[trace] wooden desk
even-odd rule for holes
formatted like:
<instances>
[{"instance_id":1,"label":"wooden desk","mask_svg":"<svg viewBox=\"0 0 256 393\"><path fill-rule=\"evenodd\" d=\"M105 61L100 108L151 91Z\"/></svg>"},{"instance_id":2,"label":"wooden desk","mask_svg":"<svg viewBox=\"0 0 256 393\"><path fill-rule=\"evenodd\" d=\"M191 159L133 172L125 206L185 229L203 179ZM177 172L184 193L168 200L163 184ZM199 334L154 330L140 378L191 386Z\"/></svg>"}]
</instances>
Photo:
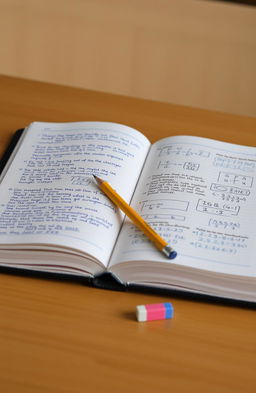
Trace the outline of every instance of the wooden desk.
<instances>
[{"instance_id":1,"label":"wooden desk","mask_svg":"<svg viewBox=\"0 0 256 393\"><path fill-rule=\"evenodd\" d=\"M76 283L54 281L0 274L0 392L48 392L56 393L101 392L190 392L216 393L256 392L256 314L254 310L233 307L152 295L106 291L83 286ZM174 134L190 134L214 138L242 144L256 145L256 118L249 118L142 100L0 76L0 134L1 152L15 129L25 126L33 120L50 121L101 120L120 122L139 129L153 141L162 137ZM174 320L146 323L136 323L133 310L137 304L149 303L159 301L172 301L175 311Z\"/></svg>"}]
</instances>

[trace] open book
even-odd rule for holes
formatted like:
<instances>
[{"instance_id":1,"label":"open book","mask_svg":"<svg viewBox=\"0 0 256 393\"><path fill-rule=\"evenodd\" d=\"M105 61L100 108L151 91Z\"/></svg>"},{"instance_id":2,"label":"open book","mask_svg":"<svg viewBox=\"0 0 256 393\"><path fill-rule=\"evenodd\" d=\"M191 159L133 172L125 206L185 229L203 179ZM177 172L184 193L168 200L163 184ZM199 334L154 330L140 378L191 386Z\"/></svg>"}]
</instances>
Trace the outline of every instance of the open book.
<instances>
[{"instance_id":1,"label":"open book","mask_svg":"<svg viewBox=\"0 0 256 393\"><path fill-rule=\"evenodd\" d=\"M256 148L241 146L192 136L176 136L165 138L151 145L148 139L141 133L127 126L106 122L43 123L35 122L25 129L1 175L0 194L0 265L31 270L69 274L94 278L107 271L121 283L174 289L233 299L256 302L256 255ZM169 260L159 252L122 212L112 204L96 185L93 174L107 180L118 193L137 210L140 215L177 251L178 255L175 260Z\"/></svg>"}]
</instances>

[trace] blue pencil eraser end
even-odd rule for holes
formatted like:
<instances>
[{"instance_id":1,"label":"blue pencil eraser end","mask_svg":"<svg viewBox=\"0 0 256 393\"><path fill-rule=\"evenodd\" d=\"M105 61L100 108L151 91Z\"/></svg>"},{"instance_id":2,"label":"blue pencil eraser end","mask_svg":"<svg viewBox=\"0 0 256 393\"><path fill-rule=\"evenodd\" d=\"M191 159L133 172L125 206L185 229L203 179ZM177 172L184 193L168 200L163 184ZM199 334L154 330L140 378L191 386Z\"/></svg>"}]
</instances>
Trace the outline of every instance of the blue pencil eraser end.
<instances>
[{"instance_id":1,"label":"blue pencil eraser end","mask_svg":"<svg viewBox=\"0 0 256 393\"><path fill-rule=\"evenodd\" d=\"M171 251L169 255L169 259L173 259L176 258L177 254L177 252L175 251Z\"/></svg>"}]
</instances>

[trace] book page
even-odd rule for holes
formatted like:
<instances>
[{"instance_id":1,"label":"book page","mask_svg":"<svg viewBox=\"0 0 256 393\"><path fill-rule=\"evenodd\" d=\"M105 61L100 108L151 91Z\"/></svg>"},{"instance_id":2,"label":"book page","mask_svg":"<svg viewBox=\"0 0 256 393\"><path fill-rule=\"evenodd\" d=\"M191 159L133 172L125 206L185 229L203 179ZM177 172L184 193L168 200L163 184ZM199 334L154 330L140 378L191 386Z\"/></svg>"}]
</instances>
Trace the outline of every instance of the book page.
<instances>
[{"instance_id":1,"label":"book page","mask_svg":"<svg viewBox=\"0 0 256 393\"><path fill-rule=\"evenodd\" d=\"M22 142L1 182L0 189L0 245L16 244L21 245L26 244L33 248L33 244L69 247L91 255L105 265L108 261L123 219L123 215L98 188L94 179L93 174L109 181L126 199L130 201L150 145L149 141L141 133L128 127L113 123L93 122L79 123L33 123L28 128Z\"/></svg>"},{"instance_id":2,"label":"book page","mask_svg":"<svg viewBox=\"0 0 256 393\"><path fill-rule=\"evenodd\" d=\"M111 267L120 262L140 260L145 261L156 261L196 268L215 272L255 277L256 223L255 215L256 207L256 149L252 147L245 147L212 140L204 138L185 136L177 136L161 140L152 146L132 202L132 205L151 226L177 251L178 255L174 260L169 260L157 250L139 230L127 219L120 234L117 246L111 262Z\"/></svg>"}]
</instances>

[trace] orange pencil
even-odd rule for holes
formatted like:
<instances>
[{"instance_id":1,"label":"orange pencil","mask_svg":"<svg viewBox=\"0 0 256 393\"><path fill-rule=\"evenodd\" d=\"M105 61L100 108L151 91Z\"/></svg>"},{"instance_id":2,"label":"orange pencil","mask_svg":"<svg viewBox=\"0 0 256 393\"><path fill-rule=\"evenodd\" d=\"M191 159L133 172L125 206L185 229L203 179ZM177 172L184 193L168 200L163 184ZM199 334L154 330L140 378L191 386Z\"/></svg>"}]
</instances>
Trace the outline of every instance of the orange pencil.
<instances>
[{"instance_id":1,"label":"orange pencil","mask_svg":"<svg viewBox=\"0 0 256 393\"><path fill-rule=\"evenodd\" d=\"M140 230L151 240L156 247L158 249L162 252L170 259L174 259L177 255L176 251L159 235L155 232L131 206L127 204L123 198L109 185L109 183L94 175L93 175L96 180L99 187L103 193L107 195L110 200L123 211Z\"/></svg>"}]
</instances>

